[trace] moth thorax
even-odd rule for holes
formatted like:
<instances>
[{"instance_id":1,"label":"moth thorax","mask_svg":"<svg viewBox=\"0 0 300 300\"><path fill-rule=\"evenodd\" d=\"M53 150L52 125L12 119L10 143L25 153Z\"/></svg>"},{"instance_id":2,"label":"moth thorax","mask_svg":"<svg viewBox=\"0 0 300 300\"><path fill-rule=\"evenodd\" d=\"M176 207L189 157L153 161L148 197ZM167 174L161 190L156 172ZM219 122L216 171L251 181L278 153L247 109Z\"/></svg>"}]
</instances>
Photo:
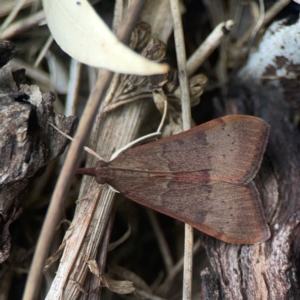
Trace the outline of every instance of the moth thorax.
<instances>
[{"instance_id":1,"label":"moth thorax","mask_svg":"<svg viewBox=\"0 0 300 300\"><path fill-rule=\"evenodd\" d=\"M109 176L110 171L108 163L106 161L100 160L101 161L97 162L95 169L96 169L96 179L97 183L102 184L104 184L108 182Z\"/></svg>"}]
</instances>

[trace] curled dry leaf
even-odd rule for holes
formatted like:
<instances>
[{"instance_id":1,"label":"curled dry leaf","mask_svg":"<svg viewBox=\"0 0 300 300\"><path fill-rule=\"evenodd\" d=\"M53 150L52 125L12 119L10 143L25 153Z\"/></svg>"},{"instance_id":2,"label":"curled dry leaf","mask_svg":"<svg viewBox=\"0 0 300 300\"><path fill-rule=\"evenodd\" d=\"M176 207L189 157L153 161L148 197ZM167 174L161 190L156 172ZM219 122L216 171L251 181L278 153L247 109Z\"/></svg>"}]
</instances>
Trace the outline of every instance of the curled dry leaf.
<instances>
[{"instance_id":1,"label":"curled dry leaf","mask_svg":"<svg viewBox=\"0 0 300 300\"><path fill-rule=\"evenodd\" d=\"M134 287L132 282L126 280L122 280L124 281L110 279L103 276L101 276L101 279L103 283L107 288L113 292L120 294L128 294L133 292L134 290L135 292L135 287Z\"/></svg>"},{"instance_id":2,"label":"curled dry leaf","mask_svg":"<svg viewBox=\"0 0 300 300\"><path fill-rule=\"evenodd\" d=\"M148 60L130 49L121 43L96 13L90 4L85 0L73 1L67 0L43 0L43 4L49 29L59 46L72 57L83 63L96 67L102 67L120 73L126 73L143 75L147 75L165 73L169 70L167 64L159 64Z\"/></svg>"},{"instance_id":3,"label":"curled dry leaf","mask_svg":"<svg viewBox=\"0 0 300 300\"><path fill-rule=\"evenodd\" d=\"M133 282L125 280L121 281L119 280L115 280L104 277L106 276L100 275L100 273L99 268L96 261L94 260L90 260L88 261L87 262L88 266L91 272L99 278L103 284L105 286L110 290L113 292L120 294L127 294L132 293L135 289L134 285L133 287Z\"/></svg>"},{"instance_id":4,"label":"curled dry leaf","mask_svg":"<svg viewBox=\"0 0 300 300\"><path fill-rule=\"evenodd\" d=\"M46 272L50 267L53 263L59 260L64 250L66 243L66 241L63 241L61 245L60 245L58 249L54 254L47 258L44 269L44 272Z\"/></svg>"},{"instance_id":5,"label":"curled dry leaf","mask_svg":"<svg viewBox=\"0 0 300 300\"><path fill-rule=\"evenodd\" d=\"M208 78L203 74L197 74L189 80L190 88L191 106L193 107L199 104L200 102L200 96L202 95L203 91L204 88L208 81ZM176 90L174 92L174 96L179 99L181 99L181 89L179 85Z\"/></svg>"},{"instance_id":6,"label":"curled dry leaf","mask_svg":"<svg viewBox=\"0 0 300 300\"><path fill-rule=\"evenodd\" d=\"M99 278L100 278L101 275L100 274L99 268L96 261L94 260L90 260L88 261L87 262L88 266L91 272Z\"/></svg>"}]
</instances>

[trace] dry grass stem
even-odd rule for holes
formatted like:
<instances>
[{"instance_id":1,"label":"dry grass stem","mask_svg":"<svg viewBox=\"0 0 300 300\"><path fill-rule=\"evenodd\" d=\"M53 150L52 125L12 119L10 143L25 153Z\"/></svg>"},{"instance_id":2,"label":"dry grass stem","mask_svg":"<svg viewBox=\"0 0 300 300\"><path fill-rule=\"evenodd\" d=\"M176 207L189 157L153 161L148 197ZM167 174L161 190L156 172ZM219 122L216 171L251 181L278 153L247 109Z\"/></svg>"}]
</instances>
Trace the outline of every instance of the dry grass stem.
<instances>
[{"instance_id":1,"label":"dry grass stem","mask_svg":"<svg viewBox=\"0 0 300 300\"><path fill-rule=\"evenodd\" d=\"M228 20L228 21L220 23L205 40L187 61L187 72L189 77L197 70L210 55L220 44L225 35L225 33L229 33L234 25L234 23L232 20Z\"/></svg>"},{"instance_id":2,"label":"dry grass stem","mask_svg":"<svg viewBox=\"0 0 300 300\"><path fill-rule=\"evenodd\" d=\"M120 237L117 241L110 243L108 247L108 251L112 251L117 247L127 240L130 237L131 233L131 226L129 226L127 230L122 237Z\"/></svg>"},{"instance_id":3,"label":"dry grass stem","mask_svg":"<svg viewBox=\"0 0 300 300\"><path fill-rule=\"evenodd\" d=\"M183 126L183 130L187 130L191 128L191 109L189 89L188 76L186 66L186 56L185 47L184 36L181 19L180 5L178 0L171 0L170 3L173 20L174 32L174 36L176 48L177 61L178 67L179 79L181 90L181 102L182 112ZM192 276L193 256L192 252L193 246L193 231L192 227L186 224L185 227L184 262L183 289L183 299L187 300L192 298Z\"/></svg>"},{"instance_id":4,"label":"dry grass stem","mask_svg":"<svg viewBox=\"0 0 300 300\"><path fill-rule=\"evenodd\" d=\"M279 0L268 10L263 14L264 18L260 23L262 24L258 27L261 28L271 21L271 19L275 16L286 6L292 1L290 0ZM256 27L257 27L257 23L255 22L244 35L236 44L235 46L238 50L251 40L249 39L253 38L253 32ZM258 32L259 29L255 31Z\"/></svg>"},{"instance_id":5,"label":"dry grass stem","mask_svg":"<svg viewBox=\"0 0 300 300\"><path fill-rule=\"evenodd\" d=\"M45 44L41 50L34 64L34 66L35 68L39 66L40 63L45 56L47 51L48 51L50 47L53 42L54 38L53 40L52 34L51 36L50 34Z\"/></svg>"},{"instance_id":6,"label":"dry grass stem","mask_svg":"<svg viewBox=\"0 0 300 300\"><path fill-rule=\"evenodd\" d=\"M8 27L0 33L0 38L3 39L9 39L37 25L42 21L45 19L45 14L43 10L42 10L30 16L20 20L13 23Z\"/></svg>"},{"instance_id":7,"label":"dry grass stem","mask_svg":"<svg viewBox=\"0 0 300 300\"><path fill-rule=\"evenodd\" d=\"M169 248L168 244L164 236L162 231L155 213L151 210L147 209L147 212L152 226L158 243L163 260L164 261L166 270L168 275L169 275L174 265L170 249Z\"/></svg>"},{"instance_id":8,"label":"dry grass stem","mask_svg":"<svg viewBox=\"0 0 300 300\"><path fill-rule=\"evenodd\" d=\"M0 28L0 32L7 28L10 23L11 25L11 23L15 18L26 2L26 0L19 0L17 3L17 5L15 5L7 17L2 24Z\"/></svg>"},{"instance_id":9,"label":"dry grass stem","mask_svg":"<svg viewBox=\"0 0 300 300\"><path fill-rule=\"evenodd\" d=\"M0 17L6 16L6 15L10 14L12 10L13 10L15 6L15 2L13 1L7 1L3 0L1 4ZM23 9L27 7L32 5L32 4L36 2L36 0L27 0L25 1L24 2L22 8Z\"/></svg>"},{"instance_id":10,"label":"dry grass stem","mask_svg":"<svg viewBox=\"0 0 300 300\"><path fill-rule=\"evenodd\" d=\"M68 94L67 92L65 115L69 116L70 115L76 115L76 107L79 87L80 83L81 63L74 59L71 59L70 70L69 75L70 73L70 76L68 86Z\"/></svg>"},{"instance_id":11,"label":"dry grass stem","mask_svg":"<svg viewBox=\"0 0 300 300\"><path fill-rule=\"evenodd\" d=\"M168 275L163 282L159 287L159 290L163 290L165 291L169 289L172 282L177 275L182 271L184 264L184 257L182 257L174 264ZM196 240L193 246L193 254L195 254L199 250L201 245L200 240Z\"/></svg>"}]
</instances>

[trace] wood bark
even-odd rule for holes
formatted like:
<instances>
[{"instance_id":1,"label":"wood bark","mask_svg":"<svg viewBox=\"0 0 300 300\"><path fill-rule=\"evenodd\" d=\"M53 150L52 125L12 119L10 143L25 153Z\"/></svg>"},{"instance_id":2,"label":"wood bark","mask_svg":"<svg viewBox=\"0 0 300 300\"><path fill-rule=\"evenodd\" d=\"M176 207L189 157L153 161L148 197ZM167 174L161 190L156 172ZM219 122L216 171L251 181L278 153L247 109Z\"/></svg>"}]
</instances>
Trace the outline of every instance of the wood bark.
<instances>
[{"instance_id":1,"label":"wood bark","mask_svg":"<svg viewBox=\"0 0 300 300\"><path fill-rule=\"evenodd\" d=\"M287 85L287 78L280 79L276 74L276 70L282 68L282 60L277 57L275 59L275 67L268 63L262 73L258 73L258 67L246 66L248 72L242 72L236 77L235 85L230 88L230 95L224 102L225 109L219 113L232 114L250 114L261 118L268 122L271 128L269 140L261 169L254 180L259 190L271 232L271 238L262 244L238 246L224 243L209 237L205 237L205 245L212 270L206 269L201 272L203 299L300 299L299 282L299 245L300 237L299 233L300 207L299 201L300 189L300 163L299 148L300 137L299 130L294 122L299 106L297 95L299 78L289 79ZM285 68L292 72L299 74L299 64L296 64L285 57ZM274 80L264 80L265 77L275 76L278 80L275 85ZM265 51L262 56L266 55Z\"/></svg>"},{"instance_id":2,"label":"wood bark","mask_svg":"<svg viewBox=\"0 0 300 300\"><path fill-rule=\"evenodd\" d=\"M21 202L25 200L27 186L31 178L51 161L62 153L68 144L68 140L49 125L48 121L55 125L67 134L72 135L77 123L77 117L66 117L62 115L55 115L53 108L53 102L55 99L55 95L51 93L42 94L37 86L20 85L13 74L18 74L19 79L20 72L13 73L7 64L0 69L0 153L1 157L0 162L0 263L6 260L9 256L11 245L11 237L9 231L10 224L22 214ZM0 61L5 63L13 56L14 50L13 46L9 43L1 41L0 46Z\"/></svg>"}]
</instances>

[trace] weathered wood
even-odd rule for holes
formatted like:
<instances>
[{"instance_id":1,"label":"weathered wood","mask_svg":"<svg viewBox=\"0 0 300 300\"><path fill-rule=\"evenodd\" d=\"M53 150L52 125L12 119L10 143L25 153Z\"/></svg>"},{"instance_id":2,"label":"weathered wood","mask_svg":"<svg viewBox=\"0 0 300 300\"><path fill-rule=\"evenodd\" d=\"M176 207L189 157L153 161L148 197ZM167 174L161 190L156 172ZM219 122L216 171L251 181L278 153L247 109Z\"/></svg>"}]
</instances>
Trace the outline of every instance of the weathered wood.
<instances>
[{"instance_id":1,"label":"weathered wood","mask_svg":"<svg viewBox=\"0 0 300 300\"><path fill-rule=\"evenodd\" d=\"M292 91L289 86L298 84L299 78L291 78L288 87L278 76L278 81L271 80L266 81L262 78L269 75L269 71L279 70L283 66L276 56L274 60L278 65L271 68L270 59L261 74L257 74L259 69L253 64L235 80L235 86L231 87L231 97L225 100L225 114L235 113L250 114L260 117L269 123L271 128L269 140L261 169L255 179L265 210L266 215L271 231L271 238L264 243L250 246L241 246L226 244L205 236L205 245L209 260L214 269L214 273L207 270L201 273L203 291L211 291L206 293L205 299L300 299L299 280L299 244L300 240L299 227L300 204L299 200L300 192L300 158L299 154L300 140L299 130L292 124L297 112L292 109L296 103L290 101L293 95L286 96ZM285 57L285 68L294 70L300 67ZM262 51L259 62L263 63L266 52ZM214 290L218 289L218 295Z\"/></svg>"},{"instance_id":2,"label":"weathered wood","mask_svg":"<svg viewBox=\"0 0 300 300\"><path fill-rule=\"evenodd\" d=\"M62 153L67 145L68 140L50 126L48 125L48 121L54 124L67 134L72 135L77 123L77 117L67 117L60 115L54 115L52 102L55 100L55 95L51 93L42 94L37 86L30 86L24 85L18 88L19 84L15 82L10 67L7 65L0 69L0 153L1 157L0 162L0 263L4 261L8 258L11 246L9 230L10 224L21 215L20 201L25 199L27 186L30 179L43 167Z\"/></svg>"},{"instance_id":3,"label":"weathered wood","mask_svg":"<svg viewBox=\"0 0 300 300\"><path fill-rule=\"evenodd\" d=\"M0 68L7 64L8 62L13 56L17 51L15 46L12 42L4 40L0 40Z\"/></svg>"},{"instance_id":4,"label":"weathered wood","mask_svg":"<svg viewBox=\"0 0 300 300\"><path fill-rule=\"evenodd\" d=\"M220 297L207 297L206 299L300 299L299 286L297 280L297 267L299 259L299 237L298 230L300 208L299 203L300 188L299 184L300 180L299 133L293 127L288 118L288 105L282 105L287 109L280 109L272 104L275 98L281 105L284 100L280 98L270 91L268 96L264 91L264 96L255 96L255 101L259 104L255 111L255 115L262 117L271 125L270 137L262 167L255 181L260 193L271 230L272 235L270 239L264 243L251 246L240 246L225 244L206 236L206 247L209 259L216 273L210 275L210 280L218 282ZM211 282L207 278L207 274L201 274L202 278L203 290L210 290ZM234 102L241 104L240 97ZM247 102L246 97L243 103Z\"/></svg>"}]
</instances>

